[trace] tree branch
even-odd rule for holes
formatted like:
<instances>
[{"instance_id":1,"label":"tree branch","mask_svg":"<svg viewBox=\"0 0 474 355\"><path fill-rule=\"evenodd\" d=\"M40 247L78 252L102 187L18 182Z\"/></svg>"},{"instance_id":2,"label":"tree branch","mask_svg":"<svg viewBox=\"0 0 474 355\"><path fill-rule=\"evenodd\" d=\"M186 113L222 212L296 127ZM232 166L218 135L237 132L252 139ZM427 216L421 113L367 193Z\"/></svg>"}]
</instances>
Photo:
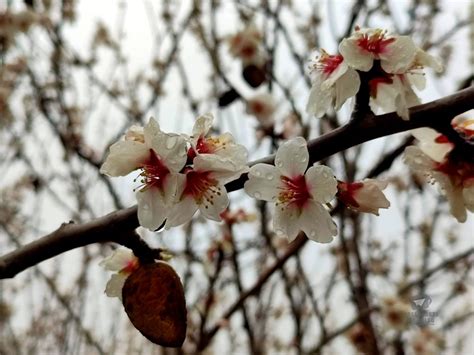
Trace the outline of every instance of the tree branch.
<instances>
[{"instance_id":1,"label":"tree branch","mask_svg":"<svg viewBox=\"0 0 474 355\"><path fill-rule=\"evenodd\" d=\"M454 116L474 108L474 85L450 96L410 109L411 117L410 121L404 121L394 113L377 116L368 116L364 119L353 121L322 136L309 142L308 147L311 164L319 161L339 152L371 140L420 127L437 127L441 122L451 120ZM66 223L55 231L39 239L5 255L0 258L0 279L10 278L27 269L43 261L73 249L95 243L114 242L122 244L126 243L125 236L138 227L137 206L116 211L102 217L83 224ZM247 178L246 173L238 179L226 185L228 191L234 191L242 188ZM256 161L250 164L263 163L273 163L274 154L266 158Z\"/></svg>"}]
</instances>

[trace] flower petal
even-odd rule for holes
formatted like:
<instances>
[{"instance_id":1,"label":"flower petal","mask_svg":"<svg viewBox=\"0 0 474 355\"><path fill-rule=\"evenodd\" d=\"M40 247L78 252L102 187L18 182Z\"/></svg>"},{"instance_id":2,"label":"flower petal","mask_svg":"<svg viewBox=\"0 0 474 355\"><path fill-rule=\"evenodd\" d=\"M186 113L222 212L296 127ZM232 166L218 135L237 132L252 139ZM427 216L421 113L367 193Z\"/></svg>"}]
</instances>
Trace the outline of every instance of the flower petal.
<instances>
[{"instance_id":1,"label":"flower petal","mask_svg":"<svg viewBox=\"0 0 474 355\"><path fill-rule=\"evenodd\" d=\"M196 119L193 129L193 137L205 136L209 131L212 126L213 120L213 116L210 112L200 116Z\"/></svg>"},{"instance_id":2,"label":"flower petal","mask_svg":"<svg viewBox=\"0 0 474 355\"><path fill-rule=\"evenodd\" d=\"M337 227L328 211L319 203L311 201L310 203L305 206L299 219L300 227L305 233L310 240L321 243L328 243L333 240L333 236L337 235Z\"/></svg>"},{"instance_id":3,"label":"flower petal","mask_svg":"<svg viewBox=\"0 0 474 355\"><path fill-rule=\"evenodd\" d=\"M321 87L321 80L313 82L306 108L306 110L309 114L313 115L317 118L322 118L330 108L332 104L332 98L335 88L333 87L323 90Z\"/></svg>"},{"instance_id":4,"label":"flower petal","mask_svg":"<svg viewBox=\"0 0 474 355\"><path fill-rule=\"evenodd\" d=\"M466 207L469 211L474 212L474 183L472 186L466 187L463 190L463 196L465 204Z\"/></svg>"},{"instance_id":5,"label":"flower petal","mask_svg":"<svg viewBox=\"0 0 474 355\"><path fill-rule=\"evenodd\" d=\"M150 118L148 123L145 126L143 131L144 133L144 137L145 143L147 147L151 147L153 139L158 136L159 136L165 133L163 132L162 132L158 123L154 118Z\"/></svg>"},{"instance_id":6,"label":"flower petal","mask_svg":"<svg viewBox=\"0 0 474 355\"><path fill-rule=\"evenodd\" d=\"M360 84L360 78L358 73L354 69L350 68L336 83L335 90L335 110L338 111L347 99L356 95L359 90Z\"/></svg>"},{"instance_id":7,"label":"flower petal","mask_svg":"<svg viewBox=\"0 0 474 355\"><path fill-rule=\"evenodd\" d=\"M333 171L329 167L315 164L307 170L305 177L307 185L312 196L314 200L322 204L330 202L335 196L337 192L337 180L335 179Z\"/></svg>"},{"instance_id":8,"label":"flower petal","mask_svg":"<svg viewBox=\"0 0 474 355\"><path fill-rule=\"evenodd\" d=\"M113 274L107 283L106 287L105 292L108 297L117 297L122 300L122 289L128 276L129 275L119 274Z\"/></svg>"},{"instance_id":9,"label":"flower petal","mask_svg":"<svg viewBox=\"0 0 474 355\"><path fill-rule=\"evenodd\" d=\"M203 201L203 203L199 205L199 209L201 213L207 218L216 221L221 221L220 214L228 207L229 203L227 192L224 186L218 184L216 187L220 193L214 193L213 198L210 202L208 201Z\"/></svg>"},{"instance_id":10,"label":"flower petal","mask_svg":"<svg viewBox=\"0 0 474 355\"><path fill-rule=\"evenodd\" d=\"M390 203L386 197L382 190L386 188L388 184L386 181L381 181L373 179L364 179L362 182L364 186L355 192L355 199L359 205L357 209L358 211L367 213L371 213L378 216L380 207L385 209L390 207Z\"/></svg>"},{"instance_id":11,"label":"flower petal","mask_svg":"<svg viewBox=\"0 0 474 355\"><path fill-rule=\"evenodd\" d=\"M339 51L349 66L357 70L364 71L364 72L368 71L372 68L373 62L373 57L368 53L362 50L357 44L357 40L353 38L346 38L348 39L343 39L339 46Z\"/></svg>"},{"instance_id":12,"label":"flower petal","mask_svg":"<svg viewBox=\"0 0 474 355\"><path fill-rule=\"evenodd\" d=\"M381 67L388 73L403 73L407 71L410 67L414 60L417 52L417 48L414 42L411 37L407 36L398 36L396 40L387 47L387 52L379 54L381 61Z\"/></svg>"},{"instance_id":13,"label":"flower petal","mask_svg":"<svg viewBox=\"0 0 474 355\"><path fill-rule=\"evenodd\" d=\"M337 67L322 83L322 89L324 90L328 89L334 85L338 80L340 78L349 70L349 68L346 62L342 61Z\"/></svg>"},{"instance_id":14,"label":"flower petal","mask_svg":"<svg viewBox=\"0 0 474 355\"><path fill-rule=\"evenodd\" d=\"M435 166L435 162L422 152L421 149L415 146L410 146L405 149L404 154L404 159L406 163L410 168L419 173L427 175L431 174L431 173Z\"/></svg>"},{"instance_id":15,"label":"flower petal","mask_svg":"<svg viewBox=\"0 0 474 355\"><path fill-rule=\"evenodd\" d=\"M99 265L110 271L119 271L126 267L130 260L132 260L136 258L134 254L130 249L121 247L115 250L110 256L101 261Z\"/></svg>"},{"instance_id":16,"label":"flower petal","mask_svg":"<svg viewBox=\"0 0 474 355\"><path fill-rule=\"evenodd\" d=\"M194 170L199 171L208 171L212 172L212 177L218 180L220 183L225 184L238 178L244 173L248 171L247 165L243 165L233 161L214 154L203 154L198 156L193 160L194 166Z\"/></svg>"},{"instance_id":17,"label":"flower petal","mask_svg":"<svg viewBox=\"0 0 474 355\"><path fill-rule=\"evenodd\" d=\"M120 141L115 143L111 146L107 157L100 169L100 173L110 176L124 176L137 169L149 158L149 151L145 144L134 141Z\"/></svg>"},{"instance_id":18,"label":"flower petal","mask_svg":"<svg viewBox=\"0 0 474 355\"><path fill-rule=\"evenodd\" d=\"M186 162L187 158L186 143L185 138L181 136L176 134L169 134L163 133L153 137L151 142L151 146L156 153L170 171L177 173L183 168Z\"/></svg>"},{"instance_id":19,"label":"flower petal","mask_svg":"<svg viewBox=\"0 0 474 355\"><path fill-rule=\"evenodd\" d=\"M147 189L143 191L137 191L136 196L138 204L138 218L140 225L152 231L158 229L163 223L167 217L169 210L169 205L165 203L163 194L157 189L152 187Z\"/></svg>"},{"instance_id":20,"label":"flower petal","mask_svg":"<svg viewBox=\"0 0 474 355\"><path fill-rule=\"evenodd\" d=\"M446 196L450 205L450 211L453 216L461 223L465 222L467 218L467 214L466 209L464 202L463 191L462 187L457 187L453 185L449 177L442 173L438 172L434 172L433 175L434 179L438 182L442 191Z\"/></svg>"},{"instance_id":21,"label":"flower petal","mask_svg":"<svg viewBox=\"0 0 474 355\"><path fill-rule=\"evenodd\" d=\"M275 233L282 235L286 235L289 241L292 242L297 236L299 231L301 230L299 220L300 212L298 208L295 208L290 205L287 206L283 205L279 205L275 207L273 219L273 225Z\"/></svg>"},{"instance_id":22,"label":"flower petal","mask_svg":"<svg viewBox=\"0 0 474 355\"><path fill-rule=\"evenodd\" d=\"M245 182L244 188L246 193L250 196L257 199L268 201L275 201L279 192L278 188L280 185L280 173L279 169L271 165L259 163L251 167L248 176L249 180Z\"/></svg>"},{"instance_id":23,"label":"flower petal","mask_svg":"<svg viewBox=\"0 0 474 355\"><path fill-rule=\"evenodd\" d=\"M185 196L171 208L166 223L165 228L167 229L189 222L198 209L198 206L195 201L191 196Z\"/></svg>"},{"instance_id":24,"label":"flower petal","mask_svg":"<svg viewBox=\"0 0 474 355\"><path fill-rule=\"evenodd\" d=\"M304 174L308 165L309 157L306 141L303 137L296 137L282 144L278 149L275 159L275 165L282 173L282 175L292 178Z\"/></svg>"},{"instance_id":25,"label":"flower petal","mask_svg":"<svg viewBox=\"0 0 474 355\"><path fill-rule=\"evenodd\" d=\"M411 134L419 141L418 145L422 152L427 155L432 159L438 162L442 162L447 154L452 150L453 146L451 143L438 143L435 141L441 134L435 130L430 128L420 128L411 131Z\"/></svg>"}]
</instances>

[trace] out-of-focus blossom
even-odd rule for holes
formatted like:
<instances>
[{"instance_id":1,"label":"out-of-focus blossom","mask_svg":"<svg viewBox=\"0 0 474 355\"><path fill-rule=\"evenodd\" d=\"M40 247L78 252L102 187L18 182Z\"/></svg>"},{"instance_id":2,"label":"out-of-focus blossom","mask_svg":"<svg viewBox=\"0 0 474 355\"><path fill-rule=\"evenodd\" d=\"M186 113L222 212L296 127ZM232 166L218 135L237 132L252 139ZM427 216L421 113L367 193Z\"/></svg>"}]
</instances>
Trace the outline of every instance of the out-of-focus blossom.
<instances>
[{"instance_id":1,"label":"out-of-focus blossom","mask_svg":"<svg viewBox=\"0 0 474 355\"><path fill-rule=\"evenodd\" d=\"M359 322L349 329L349 331L345 334L349 341L360 354L366 354L370 353L371 345L370 347L371 341L371 333L367 327L363 323Z\"/></svg>"},{"instance_id":2,"label":"out-of-focus blossom","mask_svg":"<svg viewBox=\"0 0 474 355\"><path fill-rule=\"evenodd\" d=\"M275 211L273 221L275 233L286 235L290 241L295 239L299 231L304 231L309 239L323 243L331 242L333 238L337 233L337 228L328 211L324 205L330 202L335 196L337 189L337 182L331 169L325 166L314 165L307 170L309 159L309 155L305 139L298 137L284 143L278 149L275 160L275 166L267 164L256 164L249 170L249 179L245 184L245 190L251 197L275 203Z\"/></svg>"},{"instance_id":3,"label":"out-of-focus blossom","mask_svg":"<svg viewBox=\"0 0 474 355\"><path fill-rule=\"evenodd\" d=\"M110 151L100 170L104 174L111 176L124 176L135 170L140 170L139 178L141 185L137 190L136 195L138 203L138 218L141 226L154 230L161 226L167 217L171 206L176 196L178 177L177 173L183 168L187 160L185 140L182 136L163 133L154 119L151 119L145 127L142 133L139 128L133 127L125 134L125 139L114 144L110 147Z\"/></svg>"},{"instance_id":4,"label":"out-of-focus blossom","mask_svg":"<svg viewBox=\"0 0 474 355\"><path fill-rule=\"evenodd\" d=\"M281 136L282 134L282 138L286 140L294 138L298 136L301 136L303 132L303 128L300 122L300 121L296 115L292 113L286 116L283 121L283 126Z\"/></svg>"},{"instance_id":5,"label":"out-of-focus blossom","mask_svg":"<svg viewBox=\"0 0 474 355\"><path fill-rule=\"evenodd\" d=\"M341 55L330 55L323 50L320 56L317 57L311 67L311 74L312 86L306 108L307 112L313 115L317 118L321 117L325 114L332 108L339 110L346 100L354 95L358 92L360 85L360 79L358 73L353 69L349 67L347 63Z\"/></svg>"},{"instance_id":6,"label":"out-of-focus blossom","mask_svg":"<svg viewBox=\"0 0 474 355\"><path fill-rule=\"evenodd\" d=\"M348 38L342 40L339 46L339 50L347 64L354 69L366 72L370 70L374 64L374 60L379 60L383 70L388 73L404 73L409 66L414 61L417 50L417 48L412 39L408 36L397 36L389 33L385 30L379 29L364 29L356 28L355 32Z\"/></svg>"},{"instance_id":7,"label":"out-of-focus blossom","mask_svg":"<svg viewBox=\"0 0 474 355\"><path fill-rule=\"evenodd\" d=\"M274 114L276 110L276 105L271 95L266 93L262 94L258 94L247 101L247 106L246 110L248 114L255 116L259 122L263 127L271 127L274 123Z\"/></svg>"},{"instance_id":8,"label":"out-of-focus blossom","mask_svg":"<svg viewBox=\"0 0 474 355\"><path fill-rule=\"evenodd\" d=\"M338 199L344 203L348 207L359 212L371 213L378 216L380 208L389 208L390 204L382 191L387 187L388 183L386 182L373 179L366 179L362 181L350 183L340 181L338 184Z\"/></svg>"},{"instance_id":9,"label":"out-of-focus blossom","mask_svg":"<svg viewBox=\"0 0 474 355\"><path fill-rule=\"evenodd\" d=\"M409 344L413 351L414 355L437 355L442 353L445 346L444 338L440 332L436 330L426 327L417 330L413 333Z\"/></svg>"},{"instance_id":10,"label":"out-of-focus blossom","mask_svg":"<svg viewBox=\"0 0 474 355\"><path fill-rule=\"evenodd\" d=\"M260 49L262 38L261 32L257 29L255 25L251 24L241 31L237 33L229 38L229 49L231 54L235 57L241 59L244 65L249 65L251 64L260 65L264 62L264 57Z\"/></svg>"},{"instance_id":11,"label":"out-of-focus blossom","mask_svg":"<svg viewBox=\"0 0 474 355\"><path fill-rule=\"evenodd\" d=\"M105 292L108 297L115 297L122 298L122 288L128 276L139 267L139 260L130 249L123 248L119 248L114 251L112 255L103 260L100 264L103 267L107 270L115 272L109 280L106 286Z\"/></svg>"},{"instance_id":12,"label":"out-of-focus blossom","mask_svg":"<svg viewBox=\"0 0 474 355\"><path fill-rule=\"evenodd\" d=\"M404 330L407 326L410 318L410 314L411 308L409 304L398 297L389 296L382 299L381 306L381 314L385 321L388 326L393 329L400 330Z\"/></svg>"}]
</instances>

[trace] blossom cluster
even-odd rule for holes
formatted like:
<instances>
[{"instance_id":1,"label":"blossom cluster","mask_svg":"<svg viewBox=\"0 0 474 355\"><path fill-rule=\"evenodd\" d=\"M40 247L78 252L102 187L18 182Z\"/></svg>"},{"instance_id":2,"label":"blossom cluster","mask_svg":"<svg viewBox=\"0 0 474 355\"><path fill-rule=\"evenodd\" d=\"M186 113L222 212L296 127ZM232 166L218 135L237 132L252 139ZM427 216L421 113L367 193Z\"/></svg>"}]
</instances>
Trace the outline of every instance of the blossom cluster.
<instances>
[{"instance_id":1,"label":"blossom cluster","mask_svg":"<svg viewBox=\"0 0 474 355\"><path fill-rule=\"evenodd\" d=\"M109 154L101 168L101 172L109 176L124 176L136 170L139 172L137 179L141 185L135 190L138 203L138 217L140 225L154 231L162 226L169 228L188 222L198 209L204 217L220 222L220 215L228 206L228 198L225 184L236 179L247 170L247 152L244 146L235 143L232 135L228 133L218 136L206 137L211 128L213 119L211 115L203 115L197 119L191 136L166 133L161 130L157 122L152 118L145 127L132 126L125 135L124 139L112 145Z\"/></svg>"},{"instance_id":2,"label":"blossom cluster","mask_svg":"<svg viewBox=\"0 0 474 355\"><path fill-rule=\"evenodd\" d=\"M442 66L439 61L415 45L412 39L407 36L398 36L381 29L363 29L357 28L349 38L343 39L339 46L339 54L332 55L322 50L320 54L311 65L312 87L307 106L307 112L319 118L323 116L332 108L339 110L347 99L356 95L362 87L362 81L367 84L370 97L370 108L375 112L381 109L386 112L394 111L405 120L409 120L409 113L408 108L420 102L413 89L423 90L425 86L424 67L430 67L437 71L442 71Z\"/></svg>"},{"instance_id":3,"label":"blossom cluster","mask_svg":"<svg viewBox=\"0 0 474 355\"><path fill-rule=\"evenodd\" d=\"M460 222L465 222L467 218L467 211L474 212L474 164L465 157L453 153L455 146L447 137L430 128L421 128L411 132L419 142L418 146L411 146L406 148L404 155L405 161L414 171L427 177L430 182L437 182L443 192L447 197L452 215ZM457 117L452 122L453 128L466 140L474 140L474 119L469 119L461 117Z\"/></svg>"}]
</instances>

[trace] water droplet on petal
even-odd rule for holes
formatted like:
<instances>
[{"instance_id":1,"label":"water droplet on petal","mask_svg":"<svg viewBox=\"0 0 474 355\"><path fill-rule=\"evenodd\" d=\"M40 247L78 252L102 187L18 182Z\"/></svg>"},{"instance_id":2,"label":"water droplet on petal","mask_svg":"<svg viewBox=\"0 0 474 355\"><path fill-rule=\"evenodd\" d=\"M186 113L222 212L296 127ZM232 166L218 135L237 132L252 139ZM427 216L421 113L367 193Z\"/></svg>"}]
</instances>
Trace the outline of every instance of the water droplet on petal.
<instances>
[{"instance_id":1,"label":"water droplet on petal","mask_svg":"<svg viewBox=\"0 0 474 355\"><path fill-rule=\"evenodd\" d=\"M253 194L255 198L260 199L262 196L260 192L254 192L254 194Z\"/></svg>"},{"instance_id":2,"label":"water droplet on petal","mask_svg":"<svg viewBox=\"0 0 474 355\"><path fill-rule=\"evenodd\" d=\"M274 179L274 175L270 173L268 173L266 177L268 178L266 179L270 181Z\"/></svg>"},{"instance_id":3,"label":"water droplet on petal","mask_svg":"<svg viewBox=\"0 0 474 355\"><path fill-rule=\"evenodd\" d=\"M280 168L284 165L283 164L280 159L276 159L275 161L275 165L279 168Z\"/></svg>"},{"instance_id":4,"label":"water droplet on petal","mask_svg":"<svg viewBox=\"0 0 474 355\"><path fill-rule=\"evenodd\" d=\"M256 169L254 172L254 174L255 176L260 177L262 175L261 171Z\"/></svg>"}]
</instances>

